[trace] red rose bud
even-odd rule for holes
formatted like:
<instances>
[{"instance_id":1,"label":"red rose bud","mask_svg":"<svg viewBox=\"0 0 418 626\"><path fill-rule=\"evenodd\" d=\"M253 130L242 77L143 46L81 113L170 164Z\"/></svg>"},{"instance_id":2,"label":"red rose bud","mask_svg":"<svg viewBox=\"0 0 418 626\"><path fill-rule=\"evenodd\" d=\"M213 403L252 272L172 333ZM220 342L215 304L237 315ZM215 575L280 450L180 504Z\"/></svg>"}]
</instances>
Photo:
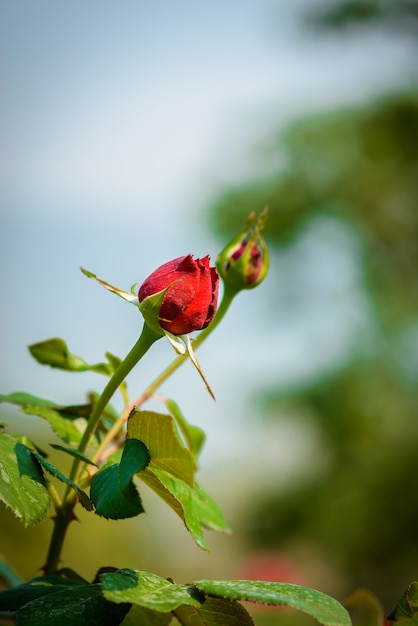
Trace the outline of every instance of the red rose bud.
<instances>
[{"instance_id":1,"label":"red rose bud","mask_svg":"<svg viewBox=\"0 0 418 626\"><path fill-rule=\"evenodd\" d=\"M267 209L264 209L257 221L255 213L251 213L246 222L243 229L223 250L218 256L216 265L219 273L223 280L226 286L231 288L237 291L254 288L262 282L268 272L269 262L268 250L261 232L265 224L267 217Z\"/></svg>"},{"instance_id":2,"label":"red rose bud","mask_svg":"<svg viewBox=\"0 0 418 626\"><path fill-rule=\"evenodd\" d=\"M219 278L215 267L210 267L210 261L209 256L196 260L189 254L166 263L159 267L144 281L139 290L138 295L141 310L147 322L151 326L155 325L156 317L161 328L175 335L181 335L205 328L212 320L216 312L218 296ZM144 301L159 293L162 298L156 300L158 306L157 310L151 307L147 309L155 319L149 319L149 313L145 313Z\"/></svg>"}]
</instances>

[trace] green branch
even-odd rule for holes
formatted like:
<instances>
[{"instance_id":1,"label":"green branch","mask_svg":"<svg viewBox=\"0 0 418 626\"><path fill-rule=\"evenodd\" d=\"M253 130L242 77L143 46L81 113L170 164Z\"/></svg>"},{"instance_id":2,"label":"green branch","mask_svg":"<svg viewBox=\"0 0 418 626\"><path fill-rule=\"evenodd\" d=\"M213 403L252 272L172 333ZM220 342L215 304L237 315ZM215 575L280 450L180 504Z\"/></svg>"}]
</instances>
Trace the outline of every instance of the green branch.
<instances>
[{"instance_id":1,"label":"green branch","mask_svg":"<svg viewBox=\"0 0 418 626\"><path fill-rule=\"evenodd\" d=\"M145 322L140 337L126 357L120 364L107 384L97 401L91 414L77 451L82 454L85 452L105 409L113 395L129 373L149 349L154 342L162 336L153 332ZM54 519L54 528L49 547L45 568L45 574L53 574L58 568L64 540L69 524L75 517L73 511L76 500L72 487L68 487L61 505L56 506L56 515ZM82 461L76 457L73 463L70 474L70 480L75 482Z\"/></svg>"}]
</instances>

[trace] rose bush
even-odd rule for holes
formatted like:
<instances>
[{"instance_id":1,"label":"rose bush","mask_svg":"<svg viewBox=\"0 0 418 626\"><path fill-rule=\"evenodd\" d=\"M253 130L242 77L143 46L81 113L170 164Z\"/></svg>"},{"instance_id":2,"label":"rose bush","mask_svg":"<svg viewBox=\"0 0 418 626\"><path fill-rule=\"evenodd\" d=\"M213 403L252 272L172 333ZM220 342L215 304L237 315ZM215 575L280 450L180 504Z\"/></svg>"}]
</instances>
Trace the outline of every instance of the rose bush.
<instances>
[{"instance_id":1,"label":"rose bush","mask_svg":"<svg viewBox=\"0 0 418 626\"><path fill-rule=\"evenodd\" d=\"M61 442L51 444L59 460L72 461L68 473L55 466L43 452L23 434L8 432L5 422L0 423L0 500L26 525L41 522L52 508L53 529L43 567L37 567L34 578L25 583L0 555L0 622L29 626L117 626L122 623L165 626L171 623L225 625L254 623L241 601L297 608L311 616L324 626L351 626L349 614L336 600L320 592L292 584L259 580L198 580L185 585L138 568L114 567L105 561L90 582L70 567L63 560L64 541L71 523L79 519L75 512L77 505L103 519L121 520L140 516L145 513L137 483L144 483L179 516L198 547L207 550L204 529L227 532L229 528L216 502L196 480L198 460L205 438L203 430L188 421L175 401L154 393L188 356L210 390L193 352L220 323L237 293L246 287L253 266L259 283L267 269L266 254L261 270L258 255L253 250L247 258L243 239L237 253L229 247L225 265L227 278L233 276L231 283L224 280L222 298L217 310L219 276L207 257L195 260L190 255L165 263L149 276L139 290L139 296L114 286L82 267L83 273L113 293L138 307L144 319L139 337L124 359L106 351L106 362L90 364L70 351L65 341L57 337L29 346L30 353L40 364L73 372L89 371L107 376L108 380L100 395L90 391L88 404L66 406L26 392L0 393L0 401L18 406L26 413L45 419ZM155 342L165 335L178 355L133 402L126 378ZM164 413L143 409L142 405L152 398L165 404ZM116 391L121 391L123 407L120 413L110 404ZM252 231L251 245L261 245L259 219ZM204 329L192 342L187 332ZM87 557L93 556L93 543ZM84 557L83 566L91 565Z\"/></svg>"},{"instance_id":2,"label":"rose bush","mask_svg":"<svg viewBox=\"0 0 418 626\"><path fill-rule=\"evenodd\" d=\"M138 295L140 304L147 298L167 289L159 311L158 320L161 327L175 335L181 335L205 328L212 320L216 311L218 298L219 278L215 267L211 267L209 256L199 259L194 259L192 254L177 258L160 266L144 281L139 290Z\"/></svg>"}]
</instances>

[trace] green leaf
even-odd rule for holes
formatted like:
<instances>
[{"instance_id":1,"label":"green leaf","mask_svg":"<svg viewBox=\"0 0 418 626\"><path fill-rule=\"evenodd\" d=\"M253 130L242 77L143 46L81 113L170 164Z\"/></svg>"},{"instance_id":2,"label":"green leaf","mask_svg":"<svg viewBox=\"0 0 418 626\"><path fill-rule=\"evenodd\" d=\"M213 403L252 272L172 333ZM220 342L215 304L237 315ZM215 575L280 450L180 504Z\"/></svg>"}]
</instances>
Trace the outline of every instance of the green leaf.
<instances>
[{"instance_id":1,"label":"green leaf","mask_svg":"<svg viewBox=\"0 0 418 626\"><path fill-rule=\"evenodd\" d=\"M118 368L122 361L123 360L109 352L106 352L105 355L108 360L109 364L111 367L113 373Z\"/></svg>"},{"instance_id":2,"label":"green leaf","mask_svg":"<svg viewBox=\"0 0 418 626\"><path fill-rule=\"evenodd\" d=\"M90 496L95 505L97 514L106 518L115 519L122 519L136 516L144 511L140 497L132 480L134 474L145 469L149 461L149 455L146 447L142 442L135 439L128 439L125 444L120 463L115 463L102 469L94 475L91 486Z\"/></svg>"},{"instance_id":3,"label":"green leaf","mask_svg":"<svg viewBox=\"0 0 418 626\"><path fill-rule=\"evenodd\" d=\"M81 584L77 581L57 576L36 577L28 582L0 592L0 611L14 612L30 602L51 593L55 593L59 591L68 589L75 585Z\"/></svg>"},{"instance_id":4,"label":"green leaf","mask_svg":"<svg viewBox=\"0 0 418 626\"><path fill-rule=\"evenodd\" d=\"M116 409L109 403L106 407L102 417L108 418L106 420L108 425L112 425L116 419L118 419L120 412ZM101 394L94 392L89 392L89 398L92 409L97 402ZM88 416L90 416L91 410Z\"/></svg>"},{"instance_id":5,"label":"green leaf","mask_svg":"<svg viewBox=\"0 0 418 626\"><path fill-rule=\"evenodd\" d=\"M87 494L76 484L68 478L63 474L41 454L35 451L32 451L32 455L36 458L44 469L53 476L62 482L68 485L75 490L83 507L87 510L90 511L94 508L91 501Z\"/></svg>"},{"instance_id":6,"label":"green leaf","mask_svg":"<svg viewBox=\"0 0 418 626\"><path fill-rule=\"evenodd\" d=\"M151 468L151 463L149 468L138 476L165 501L182 519L199 547L208 550L203 531L204 527L224 532L229 530L216 503L195 483L195 490L190 485L166 472L155 468Z\"/></svg>"},{"instance_id":7,"label":"green leaf","mask_svg":"<svg viewBox=\"0 0 418 626\"><path fill-rule=\"evenodd\" d=\"M112 376L122 361L119 357L116 356L109 352L106 352L105 355L109 363L99 363L90 365L90 370L96 373L102 374L108 376ZM124 382L120 384L125 387L126 383Z\"/></svg>"},{"instance_id":8,"label":"green leaf","mask_svg":"<svg viewBox=\"0 0 418 626\"><path fill-rule=\"evenodd\" d=\"M104 597L113 602L127 602L159 612L169 612L184 604L195 606L200 606L200 601L196 598L196 594L193 588L173 583L152 573L129 569L123 569L113 573L106 573L101 575L101 580Z\"/></svg>"},{"instance_id":9,"label":"green leaf","mask_svg":"<svg viewBox=\"0 0 418 626\"><path fill-rule=\"evenodd\" d=\"M402 596L398 604L388 617L389 620L401 622L403 624L418 624L418 582L412 582Z\"/></svg>"},{"instance_id":10,"label":"green leaf","mask_svg":"<svg viewBox=\"0 0 418 626\"><path fill-rule=\"evenodd\" d=\"M41 407L55 407L55 404L49 400L35 396L31 394L24 392L14 392L10 394L0 394L0 402L6 402L17 405L21 406L30 405Z\"/></svg>"},{"instance_id":11,"label":"green leaf","mask_svg":"<svg viewBox=\"0 0 418 626\"><path fill-rule=\"evenodd\" d=\"M91 404L78 406L66 407L59 406L48 400L34 396L24 392L16 392L8 395L0 395L0 402L7 402L19 406L24 413L37 416L48 421L53 430L62 440L71 445L78 445L81 439L83 428L79 427L77 420L80 418L88 418L91 412L92 408Z\"/></svg>"},{"instance_id":12,"label":"green leaf","mask_svg":"<svg viewBox=\"0 0 418 626\"><path fill-rule=\"evenodd\" d=\"M62 417L72 420L76 420L82 418L85 420L88 420L90 416L93 409L93 402L91 401L86 404L66 406L56 405L56 409Z\"/></svg>"},{"instance_id":13,"label":"green leaf","mask_svg":"<svg viewBox=\"0 0 418 626\"><path fill-rule=\"evenodd\" d=\"M81 442L82 432L80 427L70 419L63 417L58 410L47 407L39 407L28 405L22 406L22 411L28 414L35 415L47 421L60 439L71 445L77 445Z\"/></svg>"},{"instance_id":14,"label":"green leaf","mask_svg":"<svg viewBox=\"0 0 418 626\"><path fill-rule=\"evenodd\" d=\"M198 608L183 605L173 611L174 614L182 626L254 626L254 621L248 612L239 602L222 598L207 597L202 605Z\"/></svg>"},{"instance_id":15,"label":"green leaf","mask_svg":"<svg viewBox=\"0 0 418 626\"><path fill-rule=\"evenodd\" d=\"M324 626L351 626L351 621L348 613L342 605L334 599L320 592L307 588L286 583L277 583L271 582L238 580L228 581L219 581L201 580L194 583L199 590L211 596L226 598L234 600L249 601L273 605L285 605L299 610L310 615Z\"/></svg>"},{"instance_id":16,"label":"green leaf","mask_svg":"<svg viewBox=\"0 0 418 626\"><path fill-rule=\"evenodd\" d=\"M22 442L27 439L17 435L0 433L0 499L13 510L14 514L26 525L38 523L45 517L49 507L50 499L41 469L32 456L32 450Z\"/></svg>"},{"instance_id":17,"label":"green leaf","mask_svg":"<svg viewBox=\"0 0 418 626\"><path fill-rule=\"evenodd\" d=\"M115 604L103 598L100 584L92 584L88 585L77 585L58 591L52 592L28 603L18 610L15 617L15 626L54 626L58 625L63 626L116 626L121 623L130 608L129 604Z\"/></svg>"},{"instance_id":18,"label":"green leaf","mask_svg":"<svg viewBox=\"0 0 418 626\"><path fill-rule=\"evenodd\" d=\"M141 607L137 605L133 605L128 614L122 622L122 626L168 626L172 620L172 613L165 613Z\"/></svg>"},{"instance_id":19,"label":"green leaf","mask_svg":"<svg viewBox=\"0 0 418 626\"><path fill-rule=\"evenodd\" d=\"M70 352L67 343L61 338L53 338L30 345L28 348L34 359L41 364L68 371L77 372L91 371L111 377L121 360L110 353L105 353L109 363L103 363L89 364L82 358Z\"/></svg>"},{"instance_id":20,"label":"green leaf","mask_svg":"<svg viewBox=\"0 0 418 626\"><path fill-rule=\"evenodd\" d=\"M170 399L166 399L165 403L168 409L175 419L181 433L189 449L196 459L200 453L205 441L206 436L203 430L200 428L187 422L177 403Z\"/></svg>"},{"instance_id":21,"label":"green leaf","mask_svg":"<svg viewBox=\"0 0 418 626\"><path fill-rule=\"evenodd\" d=\"M183 444L177 433L173 417L170 415L134 409L129 416L128 425L128 437L132 437L144 442L148 449L150 456L150 468L163 470L193 486L195 468L195 462L191 453Z\"/></svg>"},{"instance_id":22,"label":"green leaf","mask_svg":"<svg viewBox=\"0 0 418 626\"><path fill-rule=\"evenodd\" d=\"M164 501L170 506L181 519L185 522L184 510L182 505L178 499L165 486L159 478L157 478L156 474L148 469L146 469L137 476Z\"/></svg>"},{"instance_id":23,"label":"green leaf","mask_svg":"<svg viewBox=\"0 0 418 626\"><path fill-rule=\"evenodd\" d=\"M77 450L72 448L65 447L58 444L50 444L51 447L55 449L63 452L87 464L94 465L92 466L99 467L97 464L92 461L86 456L82 454Z\"/></svg>"},{"instance_id":24,"label":"green leaf","mask_svg":"<svg viewBox=\"0 0 418 626\"><path fill-rule=\"evenodd\" d=\"M224 520L223 515L218 505L198 483L195 483L195 490L193 496L193 503L195 511L201 521L202 525L209 529L222 532L230 532L230 529Z\"/></svg>"},{"instance_id":25,"label":"green leaf","mask_svg":"<svg viewBox=\"0 0 418 626\"><path fill-rule=\"evenodd\" d=\"M367 589L357 589L344 603L345 608L349 611L353 626L381 626L384 618L382 606L374 594Z\"/></svg>"},{"instance_id":26,"label":"green leaf","mask_svg":"<svg viewBox=\"0 0 418 626\"><path fill-rule=\"evenodd\" d=\"M91 368L81 357L71 354L65 341L60 338L53 338L28 346L29 351L35 360L42 364L61 369L72 371L85 371Z\"/></svg>"}]
</instances>

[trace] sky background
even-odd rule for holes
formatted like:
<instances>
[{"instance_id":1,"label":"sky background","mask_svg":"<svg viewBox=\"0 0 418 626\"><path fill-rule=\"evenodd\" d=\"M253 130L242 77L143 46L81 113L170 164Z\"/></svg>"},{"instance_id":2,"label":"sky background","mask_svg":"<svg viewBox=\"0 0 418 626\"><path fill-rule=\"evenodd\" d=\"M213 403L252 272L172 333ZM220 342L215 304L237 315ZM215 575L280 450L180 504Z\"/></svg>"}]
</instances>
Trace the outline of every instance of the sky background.
<instances>
[{"instance_id":1,"label":"sky background","mask_svg":"<svg viewBox=\"0 0 418 626\"><path fill-rule=\"evenodd\" d=\"M33 362L25 346L55 336L64 337L72 351L90 362L98 362L107 350L123 357L134 343L142 325L137 310L85 278L79 271L80 264L126 290L167 260L188 253L215 258L222 245L208 230L207 209L224 187L278 167L277 156L262 146L290 121L303 114L363 101L408 82L409 42L382 32L315 35L301 25L301 12L318 4L313 0L215 0L211 3L184 1L108 1L6 0L0 4L1 107L0 130L0 244L2 301L0 327L3 365L0 380L2 393L23 390L64 403L82 403L89 388L102 389L103 379L93 374L70 374L46 369ZM268 381L291 383L339 363L368 313L360 287L361 278L356 260L357 239L334 222L311 224L292 250L274 255L271 272L261 288L238 296L227 319L199 353L199 359L218 400L214 405L197 375L186 365L164 386L163 393L176 399L188 419L202 426L209 435L203 462L209 465L232 459L263 439L251 394ZM129 379L135 397L172 358L172 349L161 340ZM290 294L283 291L282 273L298 273L302 265L311 269L304 274L306 290L291 318L285 315ZM312 306L307 320L305 302L316 287L323 289L324 299ZM336 263L329 268L329 253ZM23 422L14 416L17 428Z\"/></svg>"}]
</instances>

